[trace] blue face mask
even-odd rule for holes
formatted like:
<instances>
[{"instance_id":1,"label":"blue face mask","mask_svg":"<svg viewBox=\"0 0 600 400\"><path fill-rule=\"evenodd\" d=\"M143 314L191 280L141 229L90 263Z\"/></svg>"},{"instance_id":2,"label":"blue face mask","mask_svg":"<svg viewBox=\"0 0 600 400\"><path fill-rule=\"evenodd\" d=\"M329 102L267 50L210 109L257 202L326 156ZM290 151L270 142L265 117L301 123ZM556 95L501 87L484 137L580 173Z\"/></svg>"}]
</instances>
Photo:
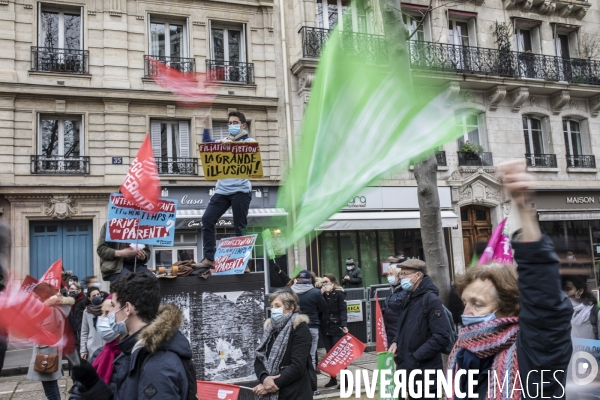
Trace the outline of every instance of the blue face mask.
<instances>
[{"instance_id":1,"label":"blue face mask","mask_svg":"<svg viewBox=\"0 0 600 400\"><path fill-rule=\"evenodd\" d=\"M117 312L122 311L125 307L124 305L122 308L113 313L108 314L108 321L111 328L114 332L120 335L127 335L128 333L125 323L125 322L128 317L127 316L124 320L120 322L116 322L115 317Z\"/></svg>"},{"instance_id":2,"label":"blue face mask","mask_svg":"<svg viewBox=\"0 0 600 400\"><path fill-rule=\"evenodd\" d=\"M96 329L98 333L103 340L108 343L114 340L119 337L119 334L112 330L109 321L108 317L101 317L101 316L97 318Z\"/></svg>"},{"instance_id":3,"label":"blue face mask","mask_svg":"<svg viewBox=\"0 0 600 400\"><path fill-rule=\"evenodd\" d=\"M240 133L241 131L241 125L237 124L238 125L229 125L228 128L229 133L234 136Z\"/></svg>"},{"instance_id":4,"label":"blue face mask","mask_svg":"<svg viewBox=\"0 0 600 400\"><path fill-rule=\"evenodd\" d=\"M493 312L485 315L475 316L462 315L461 317L463 325L466 327L483 323L491 321L497 318L496 317L495 313L497 310Z\"/></svg>"},{"instance_id":5,"label":"blue face mask","mask_svg":"<svg viewBox=\"0 0 600 400\"><path fill-rule=\"evenodd\" d=\"M388 276L387 279L388 279L388 283L391 285L395 285L397 284L397 280L396 277L390 276Z\"/></svg>"},{"instance_id":6,"label":"blue face mask","mask_svg":"<svg viewBox=\"0 0 600 400\"><path fill-rule=\"evenodd\" d=\"M284 317L283 308L272 308L271 311L271 317L273 321L279 321Z\"/></svg>"},{"instance_id":7,"label":"blue face mask","mask_svg":"<svg viewBox=\"0 0 600 400\"><path fill-rule=\"evenodd\" d=\"M412 291L414 287L414 284L410 282L412 278L404 278L402 279L401 280L401 287L406 291Z\"/></svg>"}]
</instances>

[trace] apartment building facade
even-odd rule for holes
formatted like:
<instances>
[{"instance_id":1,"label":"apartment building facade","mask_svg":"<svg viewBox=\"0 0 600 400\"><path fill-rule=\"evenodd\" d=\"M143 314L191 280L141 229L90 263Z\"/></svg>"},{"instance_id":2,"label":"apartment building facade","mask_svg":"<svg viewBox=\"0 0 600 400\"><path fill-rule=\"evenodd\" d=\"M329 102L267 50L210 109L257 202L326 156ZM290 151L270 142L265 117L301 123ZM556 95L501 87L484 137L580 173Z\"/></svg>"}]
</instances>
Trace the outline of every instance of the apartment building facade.
<instances>
[{"instance_id":1,"label":"apartment building facade","mask_svg":"<svg viewBox=\"0 0 600 400\"><path fill-rule=\"evenodd\" d=\"M147 133L151 136L164 196L176 198L179 204L175 248L153 248L151 266L168 265L187 256L199 261L202 257L200 218L213 192L214 182L204 180L196 145L201 142L206 115L211 114L213 139L227 136L227 113L236 109L246 114L250 135L260 143L265 179L255 181L250 214L255 230L273 214L286 146L282 120L283 80L278 72L281 47L274 3L269 0L259 2L191 0L172 1L98 0L0 1L0 219L11 225L13 242L11 264L20 278L30 274L38 278L54 260L62 258L64 267L79 276L99 275L99 260L95 253L100 228L106 220L109 193L116 192ZM149 56L181 71L206 73L219 92L212 107L181 107L172 94L155 85ZM218 236L230 235L232 217L226 214L219 223Z\"/></svg>"}]
</instances>

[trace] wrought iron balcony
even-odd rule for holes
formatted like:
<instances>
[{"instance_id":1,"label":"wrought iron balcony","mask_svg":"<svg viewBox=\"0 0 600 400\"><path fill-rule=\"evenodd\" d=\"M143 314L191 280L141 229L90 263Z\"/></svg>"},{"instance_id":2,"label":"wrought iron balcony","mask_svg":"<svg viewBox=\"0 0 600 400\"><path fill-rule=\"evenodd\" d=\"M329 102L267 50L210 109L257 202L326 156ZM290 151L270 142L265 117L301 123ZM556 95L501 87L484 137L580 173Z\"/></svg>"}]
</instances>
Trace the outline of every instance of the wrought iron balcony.
<instances>
[{"instance_id":1,"label":"wrought iron balcony","mask_svg":"<svg viewBox=\"0 0 600 400\"><path fill-rule=\"evenodd\" d=\"M149 62L149 58L152 58L162 63L183 73L193 73L196 71L195 60L194 58L172 57L147 55L144 55L145 75L148 78L156 75L156 71L153 65Z\"/></svg>"},{"instance_id":2,"label":"wrought iron balcony","mask_svg":"<svg viewBox=\"0 0 600 400\"><path fill-rule=\"evenodd\" d=\"M473 153L467 152L458 152L458 158L459 166L493 166L492 152Z\"/></svg>"},{"instance_id":3,"label":"wrought iron balcony","mask_svg":"<svg viewBox=\"0 0 600 400\"><path fill-rule=\"evenodd\" d=\"M206 60L206 64L209 81L215 81L230 82L246 84L254 84L254 64L252 63L239 62L216 60Z\"/></svg>"},{"instance_id":4,"label":"wrought iron balcony","mask_svg":"<svg viewBox=\"0 0 600 400\"><path fill-rule=\"evenodd\" d=\"M194 158L161 157L156 159L157 168L160 175L197 175L198 159Z\"/></svg>"},{"instance_id":5,"label":"wrought iron balcony","mask_svg":"<svg viewBox=\"0 0 600 400\"><path fill-rule=\"evenodd\" d=\"M595 157L594 155L576 155L578 156L571 155L567 155L567 166L571 168L596 168Z\"/></svg>"},{"instance_id":6,"label":"wrought iron balcony","mask_svg":"<svg viewBox=\"0 0 600 400\"><path fill-rule=\"evenodd\" d=\"M90 168L89 157L86 156L78 157L50 156L42 155L33 155L31 158L31 174L64 174L68 175L75 174L82 174L86 175L90 173Z\"/></svg>"},{"instance_id":7,"label":"wrought iron balcony","mask_svg":"<svg viewBox=\"0 0 600 400\"><path fill-rule=\"evenodd\" d=\"M438 167L445 167L447 166L446 153L445 151L439 151L435 153L435 156L437 160Z\"/></svg>"},{"instance_id":8,"label":"wrought iron balcony","mask_svg":"<svg viewBox=\"0 0 600 400\"><path fill-rule=\"evenodd\" d=\"M58 48L37 47L31 46L31 70L45 72L58 72L78 74L84 74L88 73L88 69L87 65L89 56L89 51L85 50L74 50Z\"/></svg>"},{"instance_id":9,"label":"wrought iron balcony","mask_svg":"<svg viewBox=\"0 0 600 400\"><path fill-rule=\"evenodd\" d=\"M557 160L555 154L525 154L527 162L527 166L537 168L557 168Z\"/></svg>"}]
</instances>

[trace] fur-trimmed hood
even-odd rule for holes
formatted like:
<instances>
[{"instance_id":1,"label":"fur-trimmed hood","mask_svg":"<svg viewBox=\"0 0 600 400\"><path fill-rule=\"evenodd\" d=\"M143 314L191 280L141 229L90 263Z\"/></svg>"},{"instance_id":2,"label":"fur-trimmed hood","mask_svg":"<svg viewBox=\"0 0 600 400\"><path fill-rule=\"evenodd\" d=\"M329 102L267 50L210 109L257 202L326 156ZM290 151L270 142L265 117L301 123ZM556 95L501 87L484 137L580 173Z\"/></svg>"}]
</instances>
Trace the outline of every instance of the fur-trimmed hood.
<instances>
[{"instance_id":1,"label":"fur-trimmed hood","mask_svg":"<svg viewBox=\"0 0 600 400\"><path fill-rule=\"evenodd\" d=\"M183 322L183 314L177 307L171 304L167 304L160 307L155 319L140 332L137 343L136 343L132 352L139 347L144 347L149 353L153 354L158 350L172 351L184 358L192 358L190 344L186 337L178 330Z\"/></svg>"},{"instance_id":2,"label":"fur-trimmed hood","mask_svg":"<svg viewBox=\"0 0 600 400\"><path fill-rule=\"evenodd\" d=\"M308 316L303 314L298 314L293 324L293 328L296 329L300 323L305 323L308 325L310 321ZM265 329L271 324L271 320L270 318L265 321L264 325L264 329Z\"/></svg>"}]
</instances>

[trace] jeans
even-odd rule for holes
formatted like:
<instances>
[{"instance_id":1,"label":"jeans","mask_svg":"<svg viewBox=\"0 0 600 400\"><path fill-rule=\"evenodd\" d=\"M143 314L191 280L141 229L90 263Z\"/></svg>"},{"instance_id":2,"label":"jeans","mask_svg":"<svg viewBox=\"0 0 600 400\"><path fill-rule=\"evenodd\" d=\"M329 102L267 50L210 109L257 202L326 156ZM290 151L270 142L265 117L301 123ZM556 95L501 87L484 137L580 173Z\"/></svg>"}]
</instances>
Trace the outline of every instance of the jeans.
<instances>
[{"instance_id":1,"label":"jeans","mask_svg":"<svg viewBox=\"0 0 600 400\"><path fill-rule=\"evenodd\" d=\"M142 271L145 272L150 273L146 265L138 265L135 267L135 271L133 271L124 266L121 272L107 276L105 280L106 281L112 282L122 276L128 275L134 272L138 272ZM133 268L133 266L130 267Z\"/></svg>"},{"instance_id":2,"label":"jeans","mask_svg":"<svg viewBox=\"0 0 600 400\"><path fill-rule=\"evenodd\" d=\"M326 351L327 352L328 352L334 347L336 343L344 337L343 333L342 335L330 336L332 335L323 335L323 340Z\"/></svg>"},{"instance_id":3,"label":"jeans","mask_svg":"<svg viewBox=\"0 0 600 400\"><path fill-rule=\"evenodd\" d=\"M251 193L237 192L229 195L214 194L211 199L202 217L202 225L203 247L204 258L214 262L214 256L216 249L216 245L215 224L231 206L233 214L233 222L236 236L243 236L242 230L246 229L247 225L247 217L250 204L252 197Z\"/></svg>"},{"instance_id":4,"label":"jeans","mask_svg":"<svg viewBox=\"0 0 600 400\"><path fill-rule=\"evenodd\" d=\"M316 369L316 353L318 344L319 336L319 328L309 328L311 333L312 338L311 349L311 354L313 365Z\"/></svg>"},{"instance_id":5,"label":"jeans","mask_svg":"<svg viewBox=\"0 0 600 400\"><path fill-rule=\"evenodd\" d=\"M47 399L50 400L61 400L61 397L57 380L53 380L55 381L42 381L43 388Z\"/></svg>"}]
</instances>

